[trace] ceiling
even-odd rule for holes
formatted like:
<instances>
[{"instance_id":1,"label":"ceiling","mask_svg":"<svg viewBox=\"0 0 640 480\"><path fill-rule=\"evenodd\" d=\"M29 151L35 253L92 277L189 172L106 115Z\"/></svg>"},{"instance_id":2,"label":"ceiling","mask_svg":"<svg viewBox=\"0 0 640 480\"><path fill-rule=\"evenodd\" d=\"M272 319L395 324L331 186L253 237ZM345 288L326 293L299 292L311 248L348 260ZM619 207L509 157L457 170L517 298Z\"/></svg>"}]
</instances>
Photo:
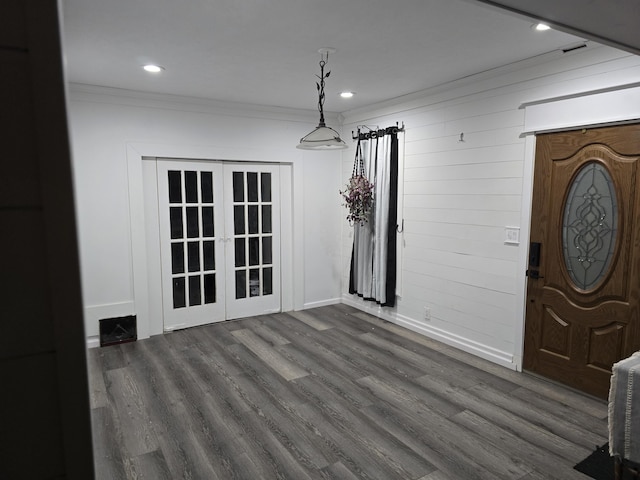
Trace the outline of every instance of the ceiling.
<instances>
[{"instance_id":1,"label":"ceiling","mask_svg":"<svg viewBox=\"0 0 640 480\"><path fill-rule=\"evenodd\" d=\"M484 3L496 6L530 18L536 18L563 31L619 48L640 55L640 35L638 31L640 23L640 6L637 0L543 0L478 0Z\"/></svg>"},{"instance_id":2,"label":"ceiling","mask_svg":"<svg viewBox=\"0 0 640 480\"><path fill-rule=\"evenodd\" d=\"M556 30L536 32L520 8L517 15L474 0L254 0L191 0L187 3L167 0L63 0L63 39L68 81L75 83L261 105L311 110L316 108L317 96L315 83L319 68L319 48L332 47L338 51L329 56L325 111L344 112L399 97L556 50L576 46L587 37L584 30L573 28L582 35L575 36ZM166 69L159 74L145 73L140 66L147 63L157 63ZM341 90L353 90L357 94L349 100L338 97ZM536 0L536 5L557 5L561 0Z\"/></svg>"}]
</instances>

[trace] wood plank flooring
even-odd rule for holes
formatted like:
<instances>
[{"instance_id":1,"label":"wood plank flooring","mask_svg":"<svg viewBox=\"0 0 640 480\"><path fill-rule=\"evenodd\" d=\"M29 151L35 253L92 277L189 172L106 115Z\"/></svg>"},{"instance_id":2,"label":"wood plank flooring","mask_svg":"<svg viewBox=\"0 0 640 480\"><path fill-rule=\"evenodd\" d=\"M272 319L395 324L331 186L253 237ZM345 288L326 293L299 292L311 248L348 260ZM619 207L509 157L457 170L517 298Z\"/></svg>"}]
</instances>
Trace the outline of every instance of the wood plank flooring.
<instances>
[{"instance_id":1,"label":"wood plank flooring","mask_svg":"<svg viewBox=\"0 0 640 480\"><path fill-rule=\"evenodd\" d=\"M607 439L607 403L526 374L514 372L424 337L342 304L300 312L282 313L188 329L132 343L89 350L91 401L97 478L107 480L130 479L222 479L291 479L470 480L479 479L538 480L584 480L589 478L571 468Z\"/></svg>"}]
</instances>

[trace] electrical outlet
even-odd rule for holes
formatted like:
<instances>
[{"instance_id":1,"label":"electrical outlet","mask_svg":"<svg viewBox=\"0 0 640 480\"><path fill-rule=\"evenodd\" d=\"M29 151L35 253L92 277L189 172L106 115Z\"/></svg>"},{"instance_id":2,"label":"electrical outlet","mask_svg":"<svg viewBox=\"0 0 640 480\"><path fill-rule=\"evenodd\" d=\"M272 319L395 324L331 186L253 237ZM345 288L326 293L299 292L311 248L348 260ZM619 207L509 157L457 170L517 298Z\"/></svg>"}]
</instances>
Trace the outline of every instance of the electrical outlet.
<instances>
[{"instance_id":1,"label":"electrical outlet","mask_svg":"<svg viewBox=\"0 0 640 480\"><path fill-rule=\"evenodd\" d=\"M425 306L424 309L424 320L429 321L431 320L431 312L430 308Z\"/></svg>"}]
</instances>

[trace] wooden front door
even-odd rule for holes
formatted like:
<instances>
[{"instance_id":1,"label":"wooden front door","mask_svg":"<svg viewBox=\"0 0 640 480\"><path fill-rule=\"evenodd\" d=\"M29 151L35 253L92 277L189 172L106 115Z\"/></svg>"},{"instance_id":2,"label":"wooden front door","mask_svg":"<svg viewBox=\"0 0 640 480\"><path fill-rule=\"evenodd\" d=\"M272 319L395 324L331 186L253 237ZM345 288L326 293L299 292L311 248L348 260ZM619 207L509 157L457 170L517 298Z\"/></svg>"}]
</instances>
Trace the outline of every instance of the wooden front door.
<instances>
[{"instance_id":1,"label":"wooden front door","mask_svg":"<svg viewBox=\"0 0 640 480\"><path fill-rule=\"evenodd\" d=\"M539 135L537 139L535 164L527 295L524 359L524 368L602 398L608 395L612 364L640 349L640 190L640 124Z\"/></svg>"}]
</instances>

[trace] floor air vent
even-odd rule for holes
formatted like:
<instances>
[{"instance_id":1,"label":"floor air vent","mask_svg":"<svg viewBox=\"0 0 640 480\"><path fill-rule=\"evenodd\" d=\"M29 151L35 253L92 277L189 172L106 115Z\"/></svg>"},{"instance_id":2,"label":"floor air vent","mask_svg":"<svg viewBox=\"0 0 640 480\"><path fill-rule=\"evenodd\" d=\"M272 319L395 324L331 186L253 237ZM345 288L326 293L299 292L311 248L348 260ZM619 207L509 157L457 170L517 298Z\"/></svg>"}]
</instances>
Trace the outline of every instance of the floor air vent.
<instances>
[{"instance_id":1,"label":"floor air vent","mask_svg":"<svg viewBox=\"0 0 640 480\"><path fill-rule=\"evenodd\" d=\"M100 328L100 347L130 342L137 341L137 336L136 315L131 315L129 316L103 319L99 320Z\"/></svg>"}]
</instances>

